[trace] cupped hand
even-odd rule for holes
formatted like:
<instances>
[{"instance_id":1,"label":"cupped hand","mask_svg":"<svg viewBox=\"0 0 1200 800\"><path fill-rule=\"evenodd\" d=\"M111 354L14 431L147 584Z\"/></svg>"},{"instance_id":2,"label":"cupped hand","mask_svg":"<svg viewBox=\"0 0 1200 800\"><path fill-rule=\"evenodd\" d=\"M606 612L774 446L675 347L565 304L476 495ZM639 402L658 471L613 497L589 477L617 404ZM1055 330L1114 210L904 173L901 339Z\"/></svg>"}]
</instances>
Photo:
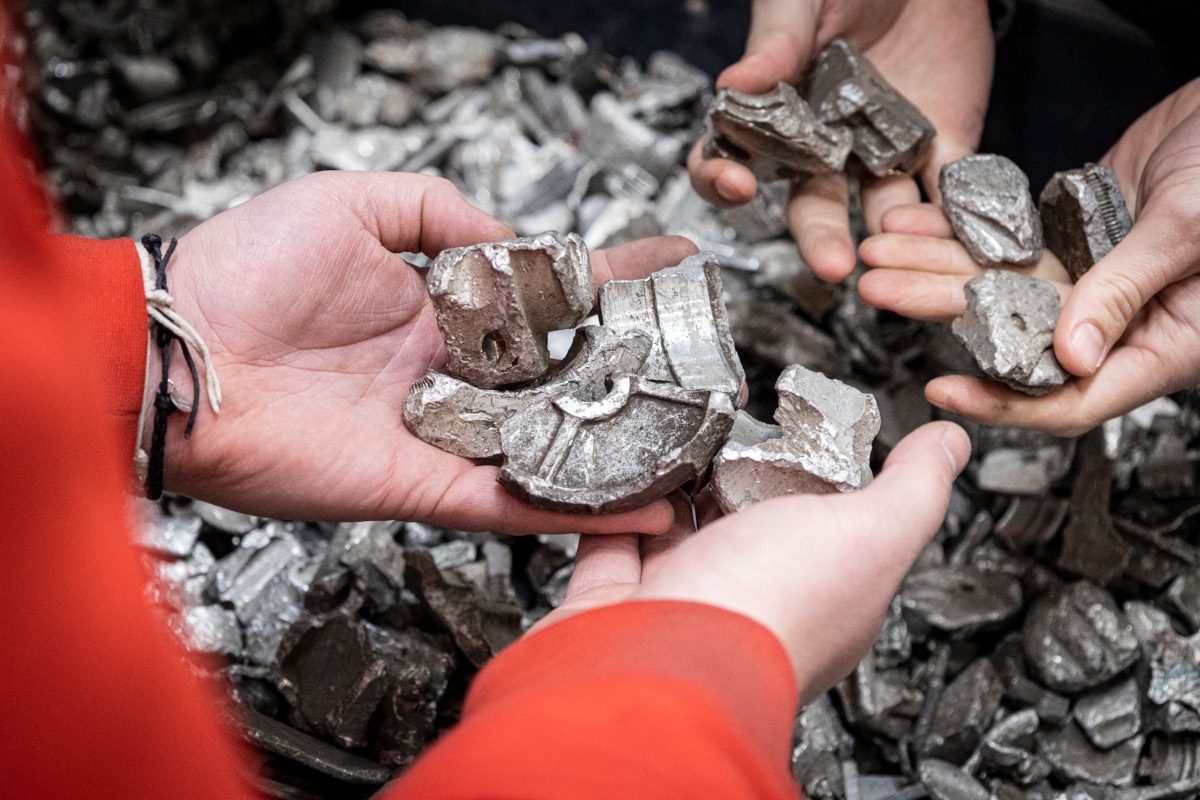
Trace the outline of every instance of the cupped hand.
<instances>
[{"instance_id":1,"label":"cupped hand","mask_svg":"<svg viewBox=\"0 0 1200 800\"><path fill-rule=\"evenodd\" d=\"M402 421L401 409L413 381L444 364L445 350L422 274L397 253L423 252L431 256L446 248L511 238L512 230L470 205L445 179L412 174L323 172L289 182L207 221L183 237L169 266L169 283L178 310L209 343L225 396L218 417L204 405L191 439L182 438L183 414L173 414L167 447L166 488L243 511L287 518L416 520L466 529L527 533L577 531L593 533L667 530L672 514L666 500L632 512L604 517L580 517L537 510L509 496L495 481L496 468L451 455L413 437ZM591 254L595 280L641 277L696 252L690 241L672 237L647 240ZM190 382L177 356L173 361L174 380L186 387Z\"/></svg>"},{"instance_id":2,"label":"cupped hand","mask_svg":"<svg viewBox=\"0 0 1200 800\"><path fill-rule=\"evenodd\" d=\"M864 491L843 495L800 495L776 498L718 520L692 534L690 509L683 509L673 530L664 536L582 536L574 572L563 604L539 623L539 628L589 609L629 600L684 600L714 605L748 616L774 632L790 655L804 703L809 701L847 675L867 653L877 635L891 599L916 558L944 518L954 478L967 462L971 448L965 432L949 422L927 424L904 439L891 453L882 471Z\"/></svg>"},{"instance_id":3,"label":"cupped hand","mask_svg":"<svg viewBox=\"0 0 1200 800\"><path fill-rule=\"evenodd\" d=\"M1051 255L1030 270L1035 276L1058 281L1066 302L1055 332L1055 355L1075 378L1051 394L1035 399L982 379L957 376L938 378L925 391L930 403L986 424L1036 428L1061 436L1076 435L1162 395L1198 384L1200 375L1200 241L1194 233L1200 222L1200 79L1187 85L1141 117L1101 161L1114 169L1136 220L1127 237L1071 287L1065 283L1065 272ZM859 290L869 303L918 318L948 321L962 311L961 283L979 270L952 236L943 216L927 207L895 209L883 221L886 234L865 240L859 251L866 264L881 268L861 278Z\"/></svg>"},{"instance_id":4,"label":"cupped hand","mask_svg":"<svg viewBox=\"0 0 1200 800\"><path fill-rule=\"evenodd\" d=\"M994 48L986 1L980 0L755 0L745 56L718 76L717 85L754 93L764 92L780 81L794 82L801 77L817 53L835 37L845 37L858 46L888 80L932 121L937 130L932 153L918 174L928 195L938 199L937 178L942 165L974 152L980 138L992 74ZM856 260L848 222L848 186L844 176L817 176L795 189L788 208L789 223L805 261L825 280L843 280L852 270ZM752 200L757 188L755 178L746 167L725 159L703 159L699 142L688 157L694 188L709 201L724 207ZM869 231L880 231L880 219L889 208L919 201L918 187L912 178L897 174L865 183L862 197Z\"/></svg>"}]
</instances>

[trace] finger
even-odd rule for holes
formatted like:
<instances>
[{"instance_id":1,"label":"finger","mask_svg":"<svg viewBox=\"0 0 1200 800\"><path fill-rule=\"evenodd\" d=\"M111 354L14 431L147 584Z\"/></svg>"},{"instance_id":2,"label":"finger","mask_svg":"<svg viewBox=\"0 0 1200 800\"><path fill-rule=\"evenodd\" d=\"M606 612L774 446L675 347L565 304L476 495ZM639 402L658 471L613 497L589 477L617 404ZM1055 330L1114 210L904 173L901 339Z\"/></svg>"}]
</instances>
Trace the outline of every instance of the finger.
<instances>
[{"instance_id":1,"label":"finger","mask_svg":"<svg viewBox=\"0 0 1200 800\"><path fill-rule=\"evenodd\" d=\"M915 180L907 175L890 175L869 182L864 188L863 193L864 214L868 231L873 234L882 232L882 219L891 209L920 203L920 194Z\"/></svg>"},{"instance_id":2,"label":"finger","mask_svg":"<svg viewBox=\"0 0 1200 800\"><path fill-rule=\"evenodd\" d=\"M1094 266L1077 282L1064 308L1055 332L1055 353L1065 369L1078 376L1090 376L1098 370L1127 327L1157 293L1173 282L1195 272L1200 260L1200 244L1195 243L1194 225L1182 224L1177 215L1148 207L1122 242Z\"/></svg>"},{"instance_id":3,"label":"finger","mask_svg":"<svg viewBox=\"0 0 1200 800\"><path fill-rule=\"evenodd\" d=\"M858 291L865 302L874 307L893 312L912 319L934 322L949 322L961 315L965 309L966 301L963 287L970 277L958 275L942 275L910 270L873 270L861 276L858 282Z\"/></svg>"},{"instance_id":4,"label":"finger","mask_svg":"<svg viewBox=\"0 0 1200 800\"><path fill-rule=\"evenodd\" d=\"M933 148L918 173L921 184L931 203L940 206L942 201L940 190L940 173L943 166L964 157L974 154L979 135L974 136L974 143L969 145L955 139L953 133L943 130L939 125L939 134L935 137ZM982 120L982 109L977 117Z\"/></svg>"},{"instance_id":5,"label":"finger","mask_svg":"<svg viewBox=\"0 0 1200 800\"><path fill-rule=\"evenodd\" d=\"M703 157L704 141L703 139L693 147L688 156L688 168L693 187L698 194L709 202L720 207L729 207L744 204L753 199L757 191L757 182L752 172L745 166L727 159Z\"/></svg>"},{"instance_id":6,"label":"finger","mask_svg":"<svg viewBox=\"0 0 1200 800\"><path fill-rule=\"evenodd\" d=\"M755 0L752 10L751 24L745 53L739 61L722 72L717 81L718 88L727 86L749 93L761 93L770 89L779 81L794 83L800 78L813 54L817 7L816 3L796 3L789 0Z\"/></svg>"},{"instance_id":7,"label":"finger","mask_svg":"<svg viewBox=\"0 0 1200 800\"><path fill-rule=\"evenodd\" d=\"M687 238L680 236L660 236L630 242L603 250L592 251L590 255L594 282L597 289L609 280L641 279L656 271L676 265L686 258L699 252L697 246Z\"/></svg>"},{"instance_id":8,"label":"finger","mask_svg":"<svg viewBox=\"0 0 1200 800\"><path fill-rule=\"evenodd\" d=\"M822 175L813 177L794 189L788 205L788 220L803 259L821 279L828 281L842 281L852 272L856 262L854 248L850 233L848 214L848 183L843 175Z\"/></svg>"},{"instance_id":9,"label":"finger","mask_svg":"<svg viewBox=\"0 0 1200 800\"><path fill-rule=\"evenodd\" d=\"M662 534L670 529L674 518L673 509L668 501L660 500L636 510L600 516L565 514L535 508L509 494L496 480L498 469L489 465L469 468L457 476L440 494L425 502L415 502L415 520L470 531L486 530L505 533L524 534L578 532L588 534L614 534L631 533Z\"/></svg>"},{"instance_id":10,"label":"finger","mask_svg":"<svg viewBox=\"0 0 1200 800\"><path fill-rule=\"evenodd\" d=\"M675 520L671 530L663 535L642 537L640 542L641 562L641 579L647 580L653 577L661 568L675 548L694 533L693 512L691 499L681 492L676 492L669 497L675 512Z\"/></svg>"},{"instance_id":11,"label":"finger","mask_svg":"<svg viewBox=\"0 0 1200 800\"><path fill-rule=\"evenodd\" d=\"M579 540L574 569L567 586L564 603L571 601L583 593L600 587L618 584L637 584L641 575L641 557L639 551L639 536L635 534L614 534L605 536L597 535L583 535Z\"/></svg>"},{"instance_id":12,"label":"finger","mask_svg":"<svg viewBox=\"0 0 1200 800\"><path fill-rule=\"evenodd\" d=\"M887 233L908 234L947 239L954 238L954 233L948 219L940 206L932 203L920 203L912 205L902 205L891 208L882 216L881 229Z\"/></svg>"},{"instance_id":13,"label":"finger","mask_svg":"<svg viewBox=\"0 0 1200 800\"><path fill-rule=\"evenodd\" d=\"M513 238L513 230L471 205L449 181L443 178L420 174L328 171L314 174L303 179L321 184L353 208L367 230L387 249L393 252L421 252L432 257L444 249Z\"/></svg>"},{"instance_id":14,"label":"finger","mask_svg":"<svg viewBox=\"0 0 1200 800\"><path fill-rule=\"evenodd\" d=\"M958 240L918 235L895 233L883 233L866 238L859 247L859 255L865 264L874 268L910 270L943 275L972 276L982 273L983 268L976 264Z\"/></svg>"}]
</instances>

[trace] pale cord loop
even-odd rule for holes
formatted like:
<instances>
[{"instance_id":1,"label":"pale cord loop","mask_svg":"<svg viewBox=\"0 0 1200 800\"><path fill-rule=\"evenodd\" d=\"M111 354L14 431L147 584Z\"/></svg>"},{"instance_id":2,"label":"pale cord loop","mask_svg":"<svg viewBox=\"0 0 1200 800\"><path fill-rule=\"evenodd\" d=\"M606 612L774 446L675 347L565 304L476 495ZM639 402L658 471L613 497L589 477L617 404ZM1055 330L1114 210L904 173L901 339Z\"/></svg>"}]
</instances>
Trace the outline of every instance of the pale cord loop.
<instances>
[{"instance_id":1,"label":"pale cord loop","mask_svg":"<svg viewBox=\"0 0 1200 800\"><path fill-rule=\"evenodd\" d=\"M134 240L139 258L146 300L148 329L144 387L140 412L138 420L134 460L135 470L140 484L145 482L149 466L149 455L143 447L145 423L149 410L154 402L154 388L156 380L152 373L153 359L156 344L153 330L155 323L170 332L198 353L204 366L204 380L207 399L214 414L219 414L223 395L219 379L207 346L197 331L173 309L173 298L170 293L156 286L156 266L154 257L141 242Z\"/></svg>"}]
</instances>

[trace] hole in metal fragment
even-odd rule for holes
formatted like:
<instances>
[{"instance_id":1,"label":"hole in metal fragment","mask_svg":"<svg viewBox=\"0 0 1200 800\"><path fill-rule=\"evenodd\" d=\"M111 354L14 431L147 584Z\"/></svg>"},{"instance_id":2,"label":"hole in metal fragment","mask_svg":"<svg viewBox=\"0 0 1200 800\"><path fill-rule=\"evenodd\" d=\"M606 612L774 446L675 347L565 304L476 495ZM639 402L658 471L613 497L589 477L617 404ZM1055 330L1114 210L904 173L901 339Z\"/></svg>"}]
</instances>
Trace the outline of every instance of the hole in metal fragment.
<instances>
[{"instance_id":1,"label":"hole in metal fragment","mask_svg":"<svg viewBox=\"0 0 1200 800\"><path fill-rule=\"evenodd\" d=\"M505 349L503 339L496 335L496 332L489 332L482 338L481 347L483 355L489 362L496 363L504 353Z\"/></svg>"}]
</instances>

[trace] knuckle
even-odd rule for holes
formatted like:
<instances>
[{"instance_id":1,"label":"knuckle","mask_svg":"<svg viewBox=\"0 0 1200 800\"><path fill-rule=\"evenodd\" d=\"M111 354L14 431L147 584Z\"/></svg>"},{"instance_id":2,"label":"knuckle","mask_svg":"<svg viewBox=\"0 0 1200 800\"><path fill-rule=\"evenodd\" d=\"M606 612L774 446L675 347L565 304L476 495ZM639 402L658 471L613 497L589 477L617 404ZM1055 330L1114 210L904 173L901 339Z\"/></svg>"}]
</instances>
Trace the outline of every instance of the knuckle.
<instances>
[{"instance_id":1,"label":"knuckle","mask_svg":"<svg viewBox=\"0 0 1200 800\"><path fill-rule=\"evenodd\" d=\"M1120 271L1112 271L1107 276L1101 290L1093 293L1092 300L1107 319L1112 323L1126 324L1136 316L1149 299L1147 292L1136 278Z\"/></svg>"}]
</instances>

